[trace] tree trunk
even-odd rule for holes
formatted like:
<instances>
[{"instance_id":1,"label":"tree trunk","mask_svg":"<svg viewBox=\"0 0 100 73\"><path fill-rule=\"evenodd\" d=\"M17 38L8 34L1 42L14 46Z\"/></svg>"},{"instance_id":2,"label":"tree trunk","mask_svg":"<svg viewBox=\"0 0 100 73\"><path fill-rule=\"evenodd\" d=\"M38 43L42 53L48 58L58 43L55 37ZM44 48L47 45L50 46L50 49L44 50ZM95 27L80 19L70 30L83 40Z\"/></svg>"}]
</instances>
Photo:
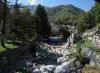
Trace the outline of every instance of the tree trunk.
<instances>
[{"instance_id":1,"label":"tree trunk","mask_svg":"<svg viewBox=\"0 0 100 73\"><path fill-rule=\"evenodd\" d=\"M1 21L1 46L4 47L5 47L4 41L5 37L5 19Z\"/></svg>"}]
</instances>

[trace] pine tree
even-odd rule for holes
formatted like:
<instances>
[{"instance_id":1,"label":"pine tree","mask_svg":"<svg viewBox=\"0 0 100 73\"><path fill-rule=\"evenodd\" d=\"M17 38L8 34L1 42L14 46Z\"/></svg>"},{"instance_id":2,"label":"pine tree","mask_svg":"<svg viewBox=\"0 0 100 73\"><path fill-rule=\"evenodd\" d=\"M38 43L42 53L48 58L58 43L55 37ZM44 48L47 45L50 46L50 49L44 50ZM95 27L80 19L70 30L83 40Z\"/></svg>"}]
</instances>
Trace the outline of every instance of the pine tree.
<instances>
[{"instance_id":1,"label":"pine tree","mask_svg":"<svg viewBox=\"0 0 100 73\"><path fill-rule=\"evenodd\" d=\"M94 0L99 3L100 3L100 0Z\"/></svg>"},{"instance_id":2,"label":"pine tree","mask_svg":"<svg viewBox=\"0 0 100 73\"><path fill-rule=\"evenodd\" d=\"M4 43L5 35L6 31L5 33L6 27L5 29L6 25L6 21L7 17L6 19L8 11L7 0L4 0L2 6L3 11L2 9L1 22L1 44L4 48L5 47Z\"/></svg>"},{"instance_id":3,"label":"pine tree","mask_svg":"<svg viewBox=\"0 0 100 73\"><path fill-rule=\"evenodd\" d=\"M1 19L3 11L3 4L2 0L0 0L0 21L1 23Z\"/></svg>"},{"instance_id":4,"label":"pine tree","mask_svg":"<svg viewBox=\"0 0 100 73\"><path fill-rule=\"evenodd\" d=\"M40 36L45 37L49 37L50 35L51 29L48 19L47 14L44 7L40 5L38 5L35 13L36 17L39 19L38 22L37 27L36 25L37 29L37 34Z\"/></svg>"},{"instance_id":5,"label":"pine tree","mask_svg":"<svg viewBox=\"0 0 100 73\"><path fill-rule=\"evenodd\" d=\"M19 1L17 0L16 1L14 7L13 16L12 20L13 18L13 24L12 22L13 26L12 31L14 39L14 43L16 39L17 40L21 39L22 35L23 34L19 31L21 30L19 29L22 22L21 21L21 13L19 9L19 6L17 2Z\"/></svg>"},{"instance_id":6,"label":"pine tree","mask_svg":"<svg viewBox=\"0 0 100 73\"><path fill-rule=\"evenodd\" d=\"M82 15L82 16L78 18L77 24L76 27L78 31L78 32L81 36L84 31L85 33L86 27L86 25L84 21L86 21L84 19L84 15Z\"/></svg>"},{"instance_id":7,"label":"pine tree","mask_svg":"<svg viewBox=\"0 0 100 73\"><path fill-rule=\"evenodd\" d=\"M100 23L100 3L96 3L95 8L94 6L94 11L96 19L96 22L99 23Z\"/></svg>"},{"instance_id":8,"label":"pine tree","mask_svg":"<svg viewBox=\"0 0 100 73\"><path fill-rule=\"evenodd\" d=\"M21 31L23 36L23 40L28 40L33 38L35 34L35 17L33 16L28 8L25 8L25 10L24 8L21 16L22 18Z\"/></svg>"}]
</instances>

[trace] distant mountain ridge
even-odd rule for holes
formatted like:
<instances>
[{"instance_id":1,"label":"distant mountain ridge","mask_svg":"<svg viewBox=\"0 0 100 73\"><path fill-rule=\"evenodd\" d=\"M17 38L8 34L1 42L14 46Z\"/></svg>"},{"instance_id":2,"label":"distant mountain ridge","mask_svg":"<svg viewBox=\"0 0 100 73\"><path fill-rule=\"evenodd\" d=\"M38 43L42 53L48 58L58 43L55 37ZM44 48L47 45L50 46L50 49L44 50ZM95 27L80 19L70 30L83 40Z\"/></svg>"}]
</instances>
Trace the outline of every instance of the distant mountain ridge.
<instances>
[{"instance_id":1,"label":"distant mountain ridge","mask_svg":"<svg viewBox=\"0 0 100 73\"><path fill-rule=\"evenodd\" d=\"M81 9L72 5L61 5L53 7L52 7L48 9L45 10L47 11L50 22L54 22L55 19L59 17L64 17L68 16L75 15L83 14L84 12L85 11Z\"/></svg>"},{"instance_id":2,"label":"distant mountain ridge","mask_svg":"<svg viewBox=\"0 0 100 73\"><path fill-rule=\"evenodd\" d=\"M54 22L54 20L58 17L68 16L73 15L78 15L84 13L85 11L81 9L70 4L71 5L62 5L51 7L44 6L46 11L47 11L48 17L50 22ZM28 7L31 13L34 14L37 6L36 5L22 6L20 5L21 10L22 9L26 7Z\"/></svg>"},{"instance_id":3,"label":"distant mountain ridge","mask_svg":"<svg viewBox=\"0 0 100 73\"><path fill-rule=\"evenodd\" d=\"M81 9L70 4L71 5L62 5L51 7L44 6L47 12L50 11L54 11L58 9L59 10L63 9L64 8L71 9L76 11L80 13L84 12L85 11ZM31 13L33 9L33 14L37 6L35 5L29 5L31 6L26 6L30 9ZM27 7L25 6L19 6L22 8L23 7Z\"/></svg>"}]
</instances>

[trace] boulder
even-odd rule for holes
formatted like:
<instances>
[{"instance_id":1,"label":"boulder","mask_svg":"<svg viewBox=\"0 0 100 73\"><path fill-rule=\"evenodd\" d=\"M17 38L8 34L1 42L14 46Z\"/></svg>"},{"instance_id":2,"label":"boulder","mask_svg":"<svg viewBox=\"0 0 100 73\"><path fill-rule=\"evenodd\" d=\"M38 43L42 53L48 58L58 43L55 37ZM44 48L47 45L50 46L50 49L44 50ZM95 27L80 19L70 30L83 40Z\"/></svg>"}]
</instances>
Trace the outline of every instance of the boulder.
<instances>
[{"instance_id":1,"label":"boulder","mask_svg":"<svg viewBox=\"0 0 100 73\"><path fill-rule=\"evenodd\" d=\"M41 72L44 73L53 73L54 69L55 71L56 66L54 65L49 65L45 66L42 66L40 69Z\"/></svg>"},{"instance_id":2,"label":"boulder","mask_svg":"<svg viewBox=\"0 0 100 73\"><path fill-rule=\"evenodd\" d=\"M65 57L61 57L57 59L57 63L62 63L66 61L66 58Z\"/></svg>"},{"instance_id":3,"label":"boulder","mask_svg":"<svg viewBox=\"0 0 100 73\"><path fill-rule=\"evenodd\" d=\"M34 69L32 73L40 73L42 72L38 69L35 69L35 71Z\"/></svg>"},{"instance_id":4,"label":"boulder","mask_svg":"<svg viewBox=\"0 0 100 73\"><path fill-rule=\"evenodd\" d=\"M71 68L70 68L75 59L73 59L67 62L62 63L61 65L57 66L54 72L55 73L70 73L71 72Z\"/></svg>"},{"instance_id":5,"label":"boulder","mask_svg":"<svg viewBox=\"0 0 100 73\"><path fill-rule=\"evenodd\" d=\"M86 57L90 59L90 66L95 67L99 67L100 69L100 54L96 53L97 52L92 49L86 48L84 48L83 50L82 48L82 53L85 54Z\"/></svg>"},{"instance_id":6,"label":"boulder","mask_svg":"<svg viewBox=\"0 0 100 73\"><path fill-rule=\"evenodd\" d=\"M90 66L93 67L95 67L96 64L95 61L91 60L90 62Z\"/></svg>"}]
</instances>

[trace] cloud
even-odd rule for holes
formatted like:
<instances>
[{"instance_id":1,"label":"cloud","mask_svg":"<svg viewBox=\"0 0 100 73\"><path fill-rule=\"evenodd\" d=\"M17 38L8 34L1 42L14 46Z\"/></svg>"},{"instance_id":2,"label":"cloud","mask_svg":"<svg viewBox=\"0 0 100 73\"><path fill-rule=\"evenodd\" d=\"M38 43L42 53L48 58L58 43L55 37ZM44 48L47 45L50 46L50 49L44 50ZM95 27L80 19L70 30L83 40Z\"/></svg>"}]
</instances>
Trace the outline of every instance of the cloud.
<instances>
[{"instance_id":1,"label":"cloud","mask_svg":"<svg viewBox=\"0 0 100 73\"><path fill-rule=\"evenodd\" d=\"M32 5L36 5L39 4L39 0L28 0L28 4Z\"/></svg>"}]
</instances>

